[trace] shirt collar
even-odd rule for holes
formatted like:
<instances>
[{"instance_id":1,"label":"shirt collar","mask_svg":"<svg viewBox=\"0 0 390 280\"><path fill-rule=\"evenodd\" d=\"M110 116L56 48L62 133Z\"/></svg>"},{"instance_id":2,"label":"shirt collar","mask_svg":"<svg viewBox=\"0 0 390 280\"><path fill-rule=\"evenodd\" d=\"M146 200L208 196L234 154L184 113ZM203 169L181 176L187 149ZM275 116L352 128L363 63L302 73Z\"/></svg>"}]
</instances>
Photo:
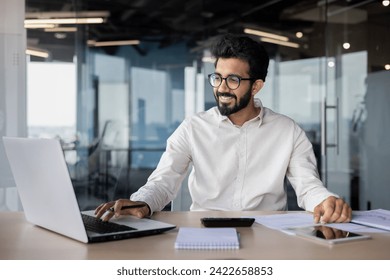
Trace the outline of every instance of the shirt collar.
<instances>
[{"instance_id":1,"label":"shirt collar","mask_svg":"<svg viewBox=\"0 0 390 280\"><path fill-rule=\"evenodd\" d=\"M260 99L256 98L254 100L255 103L255 107L260 108L260 112L258 116L256 118L258 121L258 126L259 128L262 123L264 118L264 116L265 112L263 111L265 111L262 103Z\"/></svg>"}]
</instances>

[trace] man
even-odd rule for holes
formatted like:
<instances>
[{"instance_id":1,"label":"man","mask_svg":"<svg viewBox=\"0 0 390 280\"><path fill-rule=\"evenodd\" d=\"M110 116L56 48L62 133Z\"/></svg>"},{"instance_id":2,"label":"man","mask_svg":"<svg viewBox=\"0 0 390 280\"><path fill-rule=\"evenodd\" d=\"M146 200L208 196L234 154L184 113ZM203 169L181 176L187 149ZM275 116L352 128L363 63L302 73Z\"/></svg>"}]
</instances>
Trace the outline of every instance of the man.
<instances>
[{"instance_id":1,"label":"man","mask_svg":"<svg viewBox=\"0 0 390 280\"><path fill-rule=\"evenodd\" d=\"M142 218L160 210L176 196L190 164L193 166L188 183L192 201L191 210L287 210L287 198L284 187L284 178L287 176L297 195L299 206L314 213L314 222L350 222L352 211L348 204L325 188L319 178L312 146L304 132L293 120L264 107L259 100L254 98L255 94L261 90L265 81L269 60L268 54L260 43L243 36L225 35L218 40L212 49L212 54L216 57L215 72L209 75L209 81L213 88L217 106L186 119L168 139L166 149L156 169L148 179L147 183L128 199L121 199L103 204L97 207L95 212L98 218L108 220L115 215L134 215ZM141 203L145 206L123 210L122 207ZM114 211L106 211L113 206Z\"/></svg>"}]
</instances>

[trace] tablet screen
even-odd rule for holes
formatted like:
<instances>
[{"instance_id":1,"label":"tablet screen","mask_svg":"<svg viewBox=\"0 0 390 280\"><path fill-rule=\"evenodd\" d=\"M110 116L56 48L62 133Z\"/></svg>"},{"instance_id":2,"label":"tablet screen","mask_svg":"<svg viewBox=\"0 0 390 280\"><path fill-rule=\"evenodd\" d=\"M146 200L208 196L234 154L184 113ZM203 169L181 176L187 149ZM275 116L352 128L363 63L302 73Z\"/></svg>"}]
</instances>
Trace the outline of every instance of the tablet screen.
<instances>
[{"instance_id":1,"label":"tablet screen","mask_svg":"<svg viewBox=\"0 0 390 280\"><path fill-rule=\"evenodd\" d=\"M347 231L345 231L331 227L322 225L317 225L319 226L314 226L312 231L311 234L316 237L328 240L357 237L355 236L362 236L359 234Z\"/></svg>"},{"instance_id":2,"label":"tablet screen","mask_svg":"<svg viewBox=\"0 0 390 280\"><path fill-rule=\"evenodd\" d=\"M353 232L338 229L330 226L324 225L316 225L312 226L299 228L292 228L288 230L300 236L310 238L314 240L321 240L325 242L332 243L340 243L348 241L366 239L370 238L369 236Z\"/></svg>"}]
</instances>

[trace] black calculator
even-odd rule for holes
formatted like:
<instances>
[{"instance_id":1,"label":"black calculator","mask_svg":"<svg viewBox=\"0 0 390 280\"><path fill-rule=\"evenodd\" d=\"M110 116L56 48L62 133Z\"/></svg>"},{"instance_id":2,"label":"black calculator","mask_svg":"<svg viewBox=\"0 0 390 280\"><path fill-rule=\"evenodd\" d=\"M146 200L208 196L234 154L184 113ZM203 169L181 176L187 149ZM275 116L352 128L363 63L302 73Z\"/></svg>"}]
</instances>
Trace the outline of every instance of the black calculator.
<instances>
[{"instance_id":1,"label":"black calculator","mask_svg":"<svg viewBox=\"0 0 390 280\"><path fill-rule=\"evenodd\" d=\"M255 218L240 218L220 217L203 217L205 218L201 218L201 223L206 227L251 227L255 220Z\"/></svg>"}]
</instances>

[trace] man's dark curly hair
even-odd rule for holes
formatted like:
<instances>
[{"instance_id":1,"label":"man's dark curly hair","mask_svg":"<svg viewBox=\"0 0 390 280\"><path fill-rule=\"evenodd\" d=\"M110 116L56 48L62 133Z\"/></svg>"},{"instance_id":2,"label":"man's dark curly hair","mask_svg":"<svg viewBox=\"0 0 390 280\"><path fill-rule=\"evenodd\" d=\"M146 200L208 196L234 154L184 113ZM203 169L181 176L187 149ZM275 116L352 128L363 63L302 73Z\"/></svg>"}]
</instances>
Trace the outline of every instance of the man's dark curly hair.
<instances>
[{"instance_id":1,"label":"man's dark curly hair","mask_svg":"<svg viewBox=\"0 0 390 280\"><path fill-rule=\"evenodd\" d=\"M249 74L251 78L262 79L264 82L267 75L269 62L269 58L268 54L263 46L260 42L257 42L249 37L241 35L225 34L226 35L219 36L212 46L211 51L212 55L216 58L215 65L216 66L219 58L237 58L243 60L249 64Z\"/></svg>"}]
</instances>

